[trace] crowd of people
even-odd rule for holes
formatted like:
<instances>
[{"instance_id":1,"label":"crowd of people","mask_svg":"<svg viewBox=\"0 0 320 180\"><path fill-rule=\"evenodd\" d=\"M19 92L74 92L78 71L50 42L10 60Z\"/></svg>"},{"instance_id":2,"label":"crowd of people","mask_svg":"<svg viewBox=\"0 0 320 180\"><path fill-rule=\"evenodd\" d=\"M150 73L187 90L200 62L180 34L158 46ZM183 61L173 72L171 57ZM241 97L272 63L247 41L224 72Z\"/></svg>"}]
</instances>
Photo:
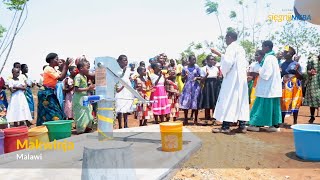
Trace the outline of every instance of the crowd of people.
<instances>
[{"instance_id":1,"label":"crowd of people","mask_svg":"<svg viewBox=\"0 0 320 180\"><path fill-rule=\"evenodd\" d=\"M153 119L155 124L171 120L176 121L182 109L184 115L182 124L187 125L190 118L197 126L199 109L205 111L205 120L219 121L223 122L221 128L213 128L213 133L229 133L232 125L239 124L238 132L244 133L248 130L253 131L260 131L261 127L269 126L268 131L277 132L287 116L293 115L293 123L297 124L299 108L303 103L310 107L311 118L308 123L313 123L315 119L315 111L320 105L320 77L318 73L320 56L315 59L309 59L307 67L308 78L304 80L294 47L286 46L283 52L276 54L273 50L273 43L269 41L263 41L261 50L257 50L255 54L255 61L249 65L244 50L237 42L237 34L229 31L225 37L228 46L224 55L215 49L211 49L212 55L208 55L202 63L202 68L197 63L196 56L191 55L179 65L175 60L170 59L163 53L149 59L148 66L144 61L140 62L137 68L132 63L128 65L128 56L120 55L117 60L122 72L121 77L123 81L130 85L144 98L153 102L149 104L139 104L135 106L133 102L134 96L120 82L114 87L116 91L115 109L117 116L119 128L128 128L128 115L133 114L135 118L140 121L139 125L144 126ZM33 86L37 85L39 89L37 96L38 100L36 125L40 126L47 121L66 119L74 120L76 131L80 133L92 131L92 124L96 116L96 104L83 107L80 101L83 96L94 94L95 86L95 73L90 71L90 63L85 57L60 59L56 53L51 53L47 55L41 79L38 83L33 83L28 76L28 68L27 64L14 63L11 76L5 81L2 77L0 81L0 86L2 90L0 94L0 124L5 128L11 125L16 126L26 125L30 127L34 118L35 108L32 92ZM9 89L11 93L10 104L7 100L5 89ZM303 83L307 88L303 92ZM220 55L221 62L216 61ZM191 109L191 117L188 116Z\"/></svg>"}]
</instances>

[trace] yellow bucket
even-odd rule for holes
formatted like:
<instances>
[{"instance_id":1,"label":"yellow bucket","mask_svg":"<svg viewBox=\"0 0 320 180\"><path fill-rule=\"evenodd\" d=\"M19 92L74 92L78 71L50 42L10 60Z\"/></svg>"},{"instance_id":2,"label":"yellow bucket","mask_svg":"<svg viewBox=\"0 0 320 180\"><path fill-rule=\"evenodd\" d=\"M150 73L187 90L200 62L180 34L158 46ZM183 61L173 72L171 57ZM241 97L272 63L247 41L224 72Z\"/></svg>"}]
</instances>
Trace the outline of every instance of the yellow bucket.
<instances>
[{"instance_id":1,"label":"yellow bucket","mask_svg":"<svg viewBox=\"0 0 320 180\"><path fill-rule=\"evenodd\" d=\"M161 139L162 147L162 151L168 152L172 152L182 150L182 127L183 127L182 123L178 122L166 122L160 124Z\"/></svg>"},{"instance_id":2,"label":"yellow bucket","mask_svg":"<svg viewBox=\"0 0 320 180\"><path fill-rule=\"evenodd\" d=\"M28 135L29 139L29 143L31 142L36 143L36 140L38 140L38 142L49 142L48 132L48 128L47 130L46 126L39 126L35 127L29 130Z\"/></svg>"}]
</instances>

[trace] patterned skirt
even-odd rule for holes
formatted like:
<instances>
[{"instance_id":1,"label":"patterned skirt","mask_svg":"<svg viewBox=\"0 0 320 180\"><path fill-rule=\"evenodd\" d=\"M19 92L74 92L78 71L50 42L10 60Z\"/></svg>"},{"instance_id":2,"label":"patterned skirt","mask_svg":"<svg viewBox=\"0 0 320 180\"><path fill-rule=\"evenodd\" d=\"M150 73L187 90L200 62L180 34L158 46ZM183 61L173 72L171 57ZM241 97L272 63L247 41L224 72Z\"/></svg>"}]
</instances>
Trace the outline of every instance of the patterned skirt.
<instances>
[{"instance_id":1,"label":"patterned skirt","mask_svg":"<svg viewBox=\"0 0 320 180\"><path fill-rule=\"evenodd\" d=\"M283 82L283 88L282 93L281 106L282 112L290 115L293 112L298 112L300 107L302 103L302 84L300 80L299 80L294 76L293 76L285 82Z\"/></svg>"},{"instance_id":2,"label":"patterned skirt","mask_svg":"<svg viewBox=\"0 0 320 180\"><path fill-rule=\"evenodd\" d=\"M170 113L170 105L168 102L168 97L165 88L164 84L160 84L160 82L158 85L154 87L156 91L152 92L150 99L156 101L152 104L153 114L156 115L165 115Z\"/></svg>"},{"instance_id":3,"label":"patterned skirt","mask_svg":"<svg viewBox=\"0 0 320 180\"><path fill-rule=\"evenodd\" d=\"M180 104L180 108L183 109L196 109L200 108L198 107L201 89L199 82L195 81L187 81L189 82L185 83L182 94L181 95L179 100Z\"/></svg>"},{"instance_id":4,"label":"patterned skirt","mask_svg":"<svg viewBox=\"0 0 320 180\"><path fill-rule=\"evenodd\" d=\"M37 122L37 126L41 126L44 122L48 121L59 120L63 120L65 119L65 115L60 105L56 95L55 96L54 89L53 89L45 87L45 89L43 90L39 90L38 93L38 109Z\"/></svg>"}]
</instances>

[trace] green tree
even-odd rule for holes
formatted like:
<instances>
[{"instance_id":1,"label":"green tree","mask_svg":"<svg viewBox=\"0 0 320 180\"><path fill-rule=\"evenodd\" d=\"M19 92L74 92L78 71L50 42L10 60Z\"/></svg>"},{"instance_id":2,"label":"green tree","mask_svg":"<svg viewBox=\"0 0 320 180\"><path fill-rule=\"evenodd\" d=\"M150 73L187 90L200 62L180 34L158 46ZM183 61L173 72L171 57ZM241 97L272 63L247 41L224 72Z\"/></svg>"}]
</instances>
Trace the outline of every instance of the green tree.
<instances>
[{"instance_id":1,"label":"green tree","mask_svg":"<svg viewBox=\"0 0 320 180\"><path fill-rule=\"evenodd\" d=\"M255 56L253 56L256 50L252 41L246 40L242 40L244 41L240 41L240 44L244 49L246 53L246 57L249 61L251 63L253 61L254 57Z\"/></svg>"},{"instance_id":2,"label":"green tree","mask_svg":"<svg viewBox=\"0 0 320 180\"><path fill-rule=\"evenodd\" d=\"M0 24L0 38L4 37L3 36L3 33L7 30L2 26Z\"/></svg>"},{"instance_id":3,"label":"green tree","mask_svg":"<svg viewBox=\"0 0 320 180\"><path fill-rule=\"evenodd\" d=\"M211 14L215 14L217 19L220 31L221 46L223 47L224 46L223 37L223 33L222 28L219 17L219 13L218 9L219 5L217 2L212 2L214 1L207 0L205 5L206 9L206 13L209 15Z\"/></svg>"},{"instance_id":4,"label":"green tree","mask_svg":"<svg viewBox=\"0 0 320 180\"><path fill-rule=\"evenodd\" d=\"M3 70L10 55L14 42L16 36L21 27L19 28L20 23L24 10L25 9L27 0L3 0L2 2L6 5L9 10L21 11L17 22L14 29L13 34L11 39L6 46L3 46L5 41L1 42L0 40L0 48L1 52L0 53L0 57L6 51L7 47L9 47L7 51L7 53L1 68L0 70L0 74L1 74ZM0 31L0 37L3 37L3 34L6 30L0 25L1 26ZM11 21L14 22L16 16L13 17L15 18ZM7 34L5 38L5 39L11 35L7 36L9 34ZM10 32L11 25L10 24L9 31ZM4 47L3 49L1 48Z\"/></svg>"},{"instance_id":5,"label":"green tree","mask_svg":"<svg viewBox=\"0 0 320 180\"><path fill-rule=\"evenodd\" d=\"M2 0L5 5L7 5L7 8L11 10L22 10L23 5L29 0Z\"/></svg>"},{"instance_id":6,"label":"green tree","mask_svg":"<svg viewBox=\"0 0 320 180\"><path fill-rule=\"evenodd\" d=\"M180 53L180 60L177 61L180 62L183 60L188 60L188 57L191 55L195 55L197 59L197 61L196 63L200 66L202 66L202 61L207 58L205 57L209 54L207 52L206 54L204 47L208 47L213 44L212 42L210 43L206 42L202 43L198 42L198 43L193 42L191 43L190 43L186 50Z\"/></svg>"},{"instance_id":7,"label":"green tree","mask_svg":"<svg viewBox=\"0 0 320 180\"><path fill-rule=\"evenodd\" d=\"M22 10L23 5L29 0L2 0L2 2L6 5L9 10L18 10L16 11ZM4 37L3 36L3 33L7 31L6 30L3 26L0 25L0 38Z\"/></svg>"},{"instance_id":8,"label":"green tree","mask_svg":"<svg viewBox=\"0 0 320 180\"><path fill-rule=\"evenodd\" d=\"M218 38L218 41L221 41L223 45L217 44L215 48L223 52L225 48L223 38L224 40L224 36L221 29L223 29L220 24L220 20L224 15L226 19L230 19L233 27L228 27L226 32L231 31L235 31L238 35L238 39L246 52L247 58L250 62L254 56L255 50L260 42L260 34L263 28L270 25L267 20L261 22L257 22L257 18L258 12L262 8L258 8L258 0L251 1L245 0L235 0L235 6L230 7L232 8L228 15L227 11L226 13L219 14L219 9L218 10L219 5L223 3L222 1L219 2L207 0L205 5L207 14L214 13L221 16L217 16L221 34ZM263 10L267 12L267 14L270 9L270 4L268 0L262 2L264 7ZM253 11L251 15L250 10ZM229 21L223 21L226 23ZM221 11L225 10L220 10Z\"/></svg>"},{"instance_id":9,"label":"green tree","mask_svg":"<svg viewBox=\"0 0 320 180\"><path fill-rule=\"evenodd\" d=\"M320 53L320 35L319 30L318 30L314 27L310 26L307 22L301 21L290 21L292 22L288 22L282 26L282 29L271 34L269 38L278 46L282 48L280 48L281 51L283 46L290 45L296 50L297 54L302 54L306 56L314 55Z\"/></svg>"}]
</instances>

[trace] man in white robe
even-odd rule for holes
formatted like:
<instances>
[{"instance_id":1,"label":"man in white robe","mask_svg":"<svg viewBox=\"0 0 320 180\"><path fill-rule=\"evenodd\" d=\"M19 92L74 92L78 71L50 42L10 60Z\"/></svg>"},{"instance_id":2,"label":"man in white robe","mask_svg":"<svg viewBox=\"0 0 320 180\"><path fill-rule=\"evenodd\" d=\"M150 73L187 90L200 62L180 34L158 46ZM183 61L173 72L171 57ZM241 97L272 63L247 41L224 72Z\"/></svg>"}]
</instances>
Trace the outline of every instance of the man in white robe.
<instances>
[{"instance_id":1,"label":"man in white robe","mask_svg":"<svg viewBox=\"0 0 320 180\"><path fill-rule=\"evenodd\" d=\"M214 49L211 49L212 53L221 56L221 70L224 78L222 83L221 88L216 107L214 114L214 118L222 123L222 127L217 129L212 130L213 133L230 133L230 127L231 123L235 123L239 120L239 125L238 132L246 133L246 121L249 121L249 99L248 94L247 73L246 71L248 63L245 58L245 52L243 48L236 42L237 38L237 33L233 32L228 32L226 36L226 43L228 46L224 55L223 55Z\"/></svg>"}]
</instances>

